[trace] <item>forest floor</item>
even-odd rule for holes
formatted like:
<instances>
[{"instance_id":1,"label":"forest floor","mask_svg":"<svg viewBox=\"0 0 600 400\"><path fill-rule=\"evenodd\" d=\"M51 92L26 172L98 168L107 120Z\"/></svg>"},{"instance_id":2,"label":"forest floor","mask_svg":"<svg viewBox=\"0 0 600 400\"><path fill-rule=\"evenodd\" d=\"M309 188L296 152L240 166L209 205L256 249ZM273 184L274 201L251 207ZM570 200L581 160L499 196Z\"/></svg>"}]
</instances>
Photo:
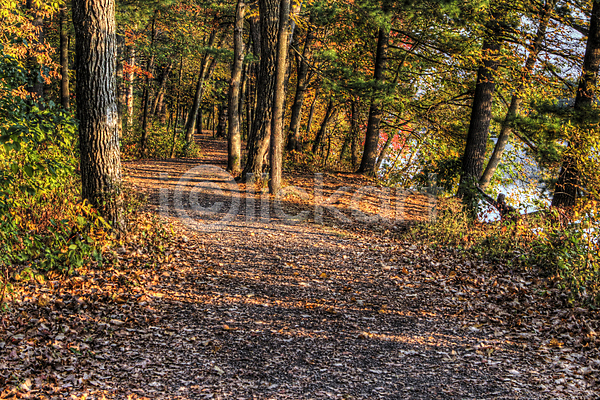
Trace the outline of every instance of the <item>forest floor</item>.
<instances>
[{"instance_id":1,"label":"forest floor","mask_svg":"<svg viewBox=\"0 0 600 400\"><path fill-rule=\"evenodd\" d=\"M598 398L600 361L597 312L564 306L559 290L542 290L542 282L533 272L508 270L504 265L466 259L454 251L433 250L397 239L410 221L430 218L436 202L426 195L370 189L373 183L350 174L288 173L285 184L297 186L276 202L251 185L237 184L223 171L226 143L204 136L198 139L204 156L197 160L148 160L125 163L129 182L138 191L148 193L150 210L166 218L171 239L157 267L144 266L148 255L143 247L120 249L121 269L87 270L64 281L28 285L2 319L3 333L0 337L0 386L7 383L1 398L70 399L371 399L589 399Z\"/></svg>"}]
</instances>

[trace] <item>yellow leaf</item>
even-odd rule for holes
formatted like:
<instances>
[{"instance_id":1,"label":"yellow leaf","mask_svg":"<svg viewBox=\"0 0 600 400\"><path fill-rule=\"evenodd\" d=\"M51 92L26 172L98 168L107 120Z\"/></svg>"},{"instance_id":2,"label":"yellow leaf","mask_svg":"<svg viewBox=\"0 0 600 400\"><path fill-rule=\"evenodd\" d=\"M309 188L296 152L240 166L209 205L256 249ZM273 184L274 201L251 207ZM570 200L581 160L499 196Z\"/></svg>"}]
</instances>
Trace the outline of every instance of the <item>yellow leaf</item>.
<instances>
[{"instance_id":1,"label":"yellow leaf","mask_svg":"<svg viewBox=\"0 0 600 400\"><path fill-rule=\"evenodd\" d=\"M42 307L44 307L48 305L49 303L49 299L47 295L43 294L38 298L38 305Z\"/></svg>"},{"instance_id":2,"label":"yellow leaf","mask_svg":"<svg viewBox=\"0 0 600 400\"><path fill-rule=\"evenodd\" d=\"M554 347L560 347L564 344L563 343L558 341L556 338L550 339L549 346Z\"/></svg>"}]
</instances>

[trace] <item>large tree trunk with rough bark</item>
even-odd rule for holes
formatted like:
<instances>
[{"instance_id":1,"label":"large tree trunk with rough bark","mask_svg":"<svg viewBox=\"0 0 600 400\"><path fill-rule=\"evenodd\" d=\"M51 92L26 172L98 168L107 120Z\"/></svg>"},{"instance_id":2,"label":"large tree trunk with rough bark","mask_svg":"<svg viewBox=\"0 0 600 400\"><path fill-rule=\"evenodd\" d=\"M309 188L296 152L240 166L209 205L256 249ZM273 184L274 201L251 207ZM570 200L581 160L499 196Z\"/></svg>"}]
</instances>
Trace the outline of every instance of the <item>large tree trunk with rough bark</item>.
<instances>
[{"instance_id":1,"label":"large tree trunk with rough bark","mask_svg":"<svg viewBox=\"0 0 600 400\"><path fill-rule=\"evenodd\" d=\"M121 187L121 164L120 160L115 70L116 65L115 0L73 0L73 17L76 41L76 77L77 113L79 121L80 163L82 186L82 196L101 212L114 228L121 230L122 226Z\"/></svg>"},{"instance_id":2,"label":"large tree trunk with rough bark","mask_svg":"<svg viewBox=\"0 0 600 400\"><path fill-rule=\"evenodd\" d=\"M381 93L375 93L370 106L368 122L364 149L361 164L357 172L363 174L372 176L376 174L375 168L378 152L379 134L380 124L383 112L382 105ZM380 85L385 82L385 73L390 32L389 28L379 28L374 77L376 84Z\"/></svg>"},{"instance_id":3,"label":"large tree trunk with rough bark","mask_svg":"<svg viewBox=\"0 0 600 400\"><path fill-rule=\"evenodd\" d=\"M275 88L275 74L277 51L277 38L279 22L279 0L259 0L260 30L260 40L261 56L257 84L257 102L251 134L246 165L243 172L244 181L250 173L259 176L262 172L265 156L269 147L269 141L271 132L273 99Z\"/></svg>"},{"instance_id":4,"label":"large tree trunk with rough bark","mask_svg":"<svg viewBox=\"0 0 600 400\"><path fill-rule=\"evenodd\" d=\"M236 10L236 14L233 38L234 56L232 68L228 99L228 162L227 169L231 174L236 175L241 171L241 143L240 120L240 94L244 54L243 37L243 29L245 9L245 2L241 0L237 2Z\"/></svg>"},{"instance_id":5,"label":"large tree trunk with rough bark","mask_svg":"<svg viewBox=\"0 0 600 400\"><path fill-rule=\"evenodd\" d=\"M274 91L273 110L270 145L270 167L269 192L272 194L277 194L281 188L282 168L284 108L285 94L285 86L287 65L289 20L290 8L290 0L282 0L280 6L279 29L277 43L276 68Z\"/></svg>"},{"instance_id":6,"label":"large tree trunk with rough bark","mask_svg":"<svg viewBox=\"0 0 600 400\"><path fill-rule=\"evenodd\" d=\"M498 22L494 20L498 17L492 16L494 27L484 41L482 48L482 54L483 64L478 69L476 85L469 128L461 168L461 177L458 192L458 196L465 199L465 204L470 207L477 196L476 186L483 170L490 123L492 116L492 106L496 83L495 84L496 74L499 65L498 58L502 42L498 40L499 32Z\"/></svg>"},{"instance_id":7,"label":"large tree trunk with rough bark","mask_svg":"<svg viewBox=\"0 0 600 400\"><path fill-rule=\"evenodd\" d=\"M578 119L585 118L586 111L592 108L595 98L595 93L600 65L600 2L594 0L589 27L588 37L581 75L575 101L574 108L576 115ZM568 155L564 157L556 186L552 203L552 207L563 208L569 208L575 205L577 199L581 181L581 172L575 157ZM570 147L576 149L582 144L576 139L569 143Z\"/></svg>"},{"instance_id":8,"label":"large tree trunk with rough bark","mask_svg":"<svg viewBox=\"0 0 600 400\"><path fill-rule=\"evenodd\" d=\"M67 8L64 4L60 10L59 14L60 46L60 55L61 77L61 105L66 110L70 110L70 104L69 71L69 64L68 53L69 49L68 22Z\"/></svg>"},{"instance_id":9,"label":"large tree trunk with rough bark","mask_svg":"<svg viewBox=\"0 0 600 400\"><path fill-rule=\"evenodd\" d=\"M510 138L513 121L517 117L522 100L521 95L526 83L530 77L537 60L546 32L550 18L551 12L556 4L556 0L551 0L546 2L541 11L540 19L536 36L530 48L530 52L526 60L524 69L521 75L521 82L513 93L509 107L502 123L499 135L493 151L484 171L479 180L479 185L482 190L485 190L493 177L494 173L502 158L503 152Z\"/></svg>"}]
</instances>

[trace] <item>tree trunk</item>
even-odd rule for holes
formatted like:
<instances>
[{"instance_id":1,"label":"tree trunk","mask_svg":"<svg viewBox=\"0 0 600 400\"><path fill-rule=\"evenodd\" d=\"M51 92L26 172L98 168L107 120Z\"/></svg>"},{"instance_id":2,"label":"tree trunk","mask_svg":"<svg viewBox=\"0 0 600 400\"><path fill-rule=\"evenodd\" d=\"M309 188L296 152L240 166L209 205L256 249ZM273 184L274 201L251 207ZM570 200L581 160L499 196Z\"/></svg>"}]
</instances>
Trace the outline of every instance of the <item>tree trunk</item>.
<instances>
[{"instance_id":1,"label":"tree trunk","mask_svg":"<svg viewBox=\"0 0 600 400\"><path fill-rule=\"evenodd\" d=\"M351 132L351 131L345 135L341 150L340 149L339 158L340 163L344 160L344 156L347 151L352 139Z\"/></svg>"},{"instance_id":2,"label":"tree trunk","mask_svg":"<svg viewBox=\"0 0 600 400\"><path fill-rule=\"evenodd\" d=\"M61 105L66 110L70 110L70 105L69 72L69 61L68 57L69 45L68 29L67 31L68 18L66 5L63 5L60 10L59 16L60 32L60 54L61 76Z\"/></svg>"},{"instance_id":3,"label":"tree trunk","mask_svg":"<svg viewBox=\"0 0 600 400\"><path fill-rule=\"evenodd\" d=\"M323 161L323 165L324 169L327 165L327 162L329 158L331 149L331 135L328 135L328 141L326 154Z\"/></svg>"},{"instance_id":4,"label":"tree trunk","mask_svg":"<svg viewBox=\"0 0 600 400\"><path fill-rule=\"evenodd\" d=\"M244 54L243 37L243 29L245 9L245 1L239 0L236 7L236 14L233 41L234 53L228 99L228 160L227 171L236 176L241 171L241 144L240 121L240 93Z\"/></svg>"},{"instance_id":5,"label":"tree trunk","mask_svg":"<svg viewBox=\"0 0 600 400\"><path fill-rule=\"evenodd\" d=\"M351 103L351 162L354 171L358 163L359 155L359 147L358 143L359 139L359 132L360 134L358 123L359 119L357 102L353 99Z\"/></svg>"},{"instance_id":6,"label":"tree trunk","mask_svg":"<svg viewBox=\"0 0 600 400\"><path fill-rule=\"evenodd\" d=\"M136 58L135 48L132 46L130 49L130 57L129 61L130 67L130 71L127 78L128 83L127 90L126 98L127 112L127 127L131 128L133 120L134 94L134 84L135 76L134 69Z\"/></svg>"},{"instance_id":7,"label":"tree trunk","mask_svg":"<svg viewBox=\"0 0 600 400\"><path fill-rule=\"evenodd\" d=\"M388 150L392 142L395 135L390 133L377 159L375 169L377 171L379 171L382 163L385 158L387 155Z\"/></svg>"},{"instance_id":8,"label":"tree trunk","mask_svg":"<svg viewBox=\"0 0 600 400\"><path fill-rule=\"evenodd\" d=\"M595 97L595 90L597 83L598 71L600 67L600 2L594 0L592 10L586 47L582 70L577 93L575 100L574 108L577 119L585 118L585 113L591 109L593 105ZM569 208L575 205L578 195L581 178L581 171L574 156L567 154L564 158L556 185L554 195L552 202L552 207L563 208ZM569 146L576 149L581 145L579 138L569 142Z\"/></svg>"},{"instance_id":9,"label":"tree trunk","mask_svg":"<svg viewBox=\"0 0 600 400\"><path fill-rule=\"evenodd\" d=\"M158 90L151 111L151 115L157 115L161 110L163 105L164 97L166 91L166 87L168 82L168 78L170 74L172 69L173 63L174 62L170 61L165 68L161 77Z\"/></svg>"},{"instance_id":10,"label":"tree trunk","mask_svg":"<svg viewBox=\"0 0 600 400\"><path fill-rule=\"evenodd\" d=\"M335 113L335 109L332 98L330 99L326 111L324 119L318 132L312 147L312 153L317 154L318 149L325 134L328 125L330 121Z\"/></svg>"},{"instance_id":11,"label":"tree trunk","mask_svg":"<svg viewBox=\"0 0 600 400\"><path fill-rule=\"evenodd\" d=\"M319 89L318 87L315 91L315 95L311 104L309 115L307 122L306 131L307 136L310 136L311 128L314 115L315 106L318 98L319 96Z\"/></svg>"},{"instance_id":12,"label":"tree trunk","mask_svg":"<svg viewBox=\"0 0 600 400\"><path fill-rule=\"evenodd\" d=\"M465 205L472 208L477 192L475 187L483 171L487 141L492 114L492 106L495 87L495 76L499 65L498 56L501 49L501 42L497 39L500 33L496 20L499 16L492 16L495 26L483 43L482 52L483 65L479 67L478 72L470 122L461 169L461 177L458 192L458 196L465 199Z\"/></svg>"},{"instance_id":13,"label":"tree trunk","mask_svg":"<svg viewBox=\"0 0 600 400\"><path fill-rule=\"evenodd\" d=\"M257 102L248 153L247 160L243 173L243 179L246 180L248 174L252 173L259 177L262 172L264 159L267 152L271 131L273 101L275 88L275 75L277 51L277 39L279 20L279 0L259 0L259 5L261 40L260 42L261 54L257 86Z\"/></svg>"},{"instance_id":14,"label":"tree trunk","mask_svg":"<svg viewBox=\"0 0 600 400\"><path fill-rule=\"evenodd\" d=\"M151 55L147 63L146 69L148 74L146 77L146 82L143 101L142 128L141 127L142 133L140 143L140 157L144 157L146 155L147 147L148 125L150 93L152 80L151 77L154 67L154 59L155 59L153 46L156 34L155 24L156 20L156 14L152 22L152 28L150 48Z\"/></svg>"},{"instance_id":15,"label":"tree trunk","mask_svg":"<svg viewBox=\"0 0 600 400\"><path fill-rule=\"evenodd\" d=\"M277 42L276 67L274 91L273 110L270 145L270 169L269 192L272 194L277 194L281 188L282 166L283 132L285 91L285 82L287 66L288 40L290 5L290 0L281 0L280 7L279 28Z\"/></svg>"},{"instance_id":16,"label":"tree trunk","mask_svg":"<svg viewBox=\"0 0 600 400\"><path fill-rule=\"evenodd\" d=\"M254 72L255 70L254 65L249 64L248 67L245 95L246 105L246 141L249 142L251 141L251 128L253 124L254 97L254 87L253 80L256 76Z\"/></svg>"},{"instance_id":17,"label":"tree trunk","mask_svg":"<svg viewBox=\"0 0 600 400\"><path fill-rule=\"evenodd\" d=\"M211 61L205 76L204 78L204 82L209 82L212 78L213 73L215 69L217 59L215 58L214 57ZM212 105L213 111L212 109L213 127L213 137L214 135L214 131L216 128L218 121L218 113L216 120L215 117L214 108L214 104ZM204 89L203 87L201 94L201 100L204 92ZM220 46L221 44L221 40L218 45ZM222 102L226 101L222 98Z\"/></svg>"},{"instance_id":18,"label":"tree trunk","mask_svg":"<svg viewBox=\"0 0 600 400\"><path fill-rule=\"evenodd\" d=\"M246 100L247 82L247 66L242 65L242 73L240 86L239 101L238 107L239 121L240 139L242 140L247 135L246 127L247 121L244 120L245 116L244 108L244 104ZM240 162L239 170L241 171L241 164ZM240 151L240 159L241 157L241 149Z\"/></svg>"},{"instance_id":19,"label":"tree trunk","mask_svg":"<svg viewBox=\"0 0 600 400\"><path fill-rule=\"evenodd\" d=\"M527 59L525 63L525 67L521 76L521 82L512 95L511 102L501 126L500 133L492 154L484 171L479 181L479 185L482 190L486 190L495 171L501 160L505 147L509 140L512 129L512 123L519 113L519 109L522 102L521 93L530 77L537 60L546 32L550 18L551 12L554 8L556 0L551 0L546 2L541 12L537 33Z\"/></svg>"},{"instance_id":20,"label":"tree trunk","mask_svg":"<svg viewBox=\"0 0 600 400\"><path fill-rule=\"evenodd\" d=\"M217 107L218 111L218 117L217 132L216 134L217 138L225 138L227 134L228 108L222 101Z\"/></svg>"},{"instance_id":21,"label":"tree trunk","mask_svg":"<svg viewBox=\"0 0 600 400\"><path fill-rule=\"evenodd\" d=\"M27 66L31 75L32 86L27 88L28 92L36 96L40 99L43 99L44 95L44 81L40 74L41 70L41 67L38 63L33 53L29 53ZM31 49L43 44L45 39L45 34L43 26L44 22L42 14L37 12L38 5L31 0L27 0L25 5L27 10L31 10L33 17L32 25L38 29L37 37L34 41L33 46L29 45L28 48Z\"/></svg>"},{"instance_id":22,"label":"tree trunk","mask_svg":"<svg viewBox=\"0 0 600 400\"><path fill-rule=\"evenodd\" d=\"M178 82L176 93L175 119L173 126L173 137L171 150L170 154L170 158L173 158L175 154L175 149L177 137L177 132L179 120L180 104L180 96L182 79L183 63L183 54L180 60L180 64Z\"/></svg>"},{"instance_id":23,"label":"tree trunk","mask_svg":"<svg viewBox=\"0 0 600 400\"><path fill-rule=\"evenodd\" d=\"M144 92L143 101L142 124L141 129L142 133L140 141L140 157L144 157L146 155L147 147L148 125L149 109L149 102L151 86L151 81L149 77L146 77L146 86ZM154 57L152 56L149 63L150 70L153 64Z\"/></svg>"},{"instance_id":24,"label":"tree trunk","mask_svg":"<svg viewBox=\"0 0 600 400\"><path fill-rule=\"evenodd\" d=\"M307 59L312 52L311 47L315 37L314 31L309 27L307 32L302 54L298 61L297 84L293 103L291 109L291 115L288 139L286 150L289 151L300 151L300 124L305 93L309 83L308 73L309 71L309 66Z\"/></svg>"},{"instance_id":25,"label":"tree trunk","mask_svg":"<svg viewBox=\"0 0 600 400\"><path fill-rule=\"evenodd\" d=\"M210 122L212 126L212 133L214 139L216 131L217 125L217 124L215 120L215 107L213 103L211 106L211 120Z\"/></svg>"},{"instance_id":26,"label":"tree trunk","mask_svg":"<svg viewBox=\"0 0 600 400\"><path fill-rule=\"evenodd\" d=\"M196 124L197 126L197 130L198 134L202 134L203 127L203 123L202 118L203 120L203 115L202 111L203 111L202 107L199 107L197 120Z\"/></svg>"},{"instance_id":27,"label":"tree trunk","mask_svg":"<svg viewBox=\"0 0 600 400\"><path fill-rule=\"evenodd\" d=\"M381 93L375 93L371 102L364 148L361 164L357 172L366 175L376 175L375 167L378 150L380 122L382 117L382 104ZM388 28L379 28L375 65L374 78L377 85L382 85L385 81L385 73L390 32Z\"/></svg>"},{"instance_id":28,"label":"tree trunk","mask_svg":"<svg viewBox=\"0 0 600 400\"><path fill-rule=\"evenodd\" d=\"M188 145L192 143L195 129L195 122L197 117L198 109L200 106L204 89L204 82L207 69L211 60L210 54L206 50L201 61L201 66L196 87L194 99L192 106L190 110L186 124L186 141ZM216 38L217 30L213 29L209 37L207 47L213 47Z\"/></svg>"},{"instance_id":29,"label":"tree trunk","mask_svg":"<svg viewBox=\"0 0 600 400\"><path fill-rule=\"evenodd\" d=\"M122 229L121 170L117 121L116 82L115 77L116 55L115 0L73 0L73 17L76 41L76 78L77 112L79 121L80 161L82 185L82 197L99 210L108 222L116 229Z\"/></svg>"}]
</instances>

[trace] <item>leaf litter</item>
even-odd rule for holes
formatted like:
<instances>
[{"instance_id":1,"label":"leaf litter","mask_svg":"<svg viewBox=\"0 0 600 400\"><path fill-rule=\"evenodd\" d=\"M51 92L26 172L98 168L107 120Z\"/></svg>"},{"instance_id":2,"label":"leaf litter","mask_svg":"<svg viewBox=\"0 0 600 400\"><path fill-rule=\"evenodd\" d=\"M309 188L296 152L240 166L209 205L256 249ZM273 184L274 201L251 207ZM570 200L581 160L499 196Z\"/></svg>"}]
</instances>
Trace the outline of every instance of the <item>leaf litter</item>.
<instances>
[{"instance_id":1,"label":"leaf litter","mask_svg":"<svg viewBox=\"0 0 600 400\"><path fill-rule=\"evenodd\" d=\"M559 290L551 288L532 271L514 271L506 266L468 259L453 250L435 250L396 240L386 227L350 226L326 220L325 225L248 221L244 210L219 232L207 233L186 228L174 214L170 216L172 239L154 264L145 249L123 248L119 252L120 267L84 269L66 279L29 283L20 288L10 310L0 315L0 398L63 399L458 399L597 399L600 362L597 311L570 307ZM158 171L168 171L175 179L194 165L187 160L129 162L130 181L150 194L151 205L157 206ZM222 143L204 140L205 158L213 161L222 156ZM289 204L290 209L301 209L303 204Z\"/></svg>"}]
</instances>

